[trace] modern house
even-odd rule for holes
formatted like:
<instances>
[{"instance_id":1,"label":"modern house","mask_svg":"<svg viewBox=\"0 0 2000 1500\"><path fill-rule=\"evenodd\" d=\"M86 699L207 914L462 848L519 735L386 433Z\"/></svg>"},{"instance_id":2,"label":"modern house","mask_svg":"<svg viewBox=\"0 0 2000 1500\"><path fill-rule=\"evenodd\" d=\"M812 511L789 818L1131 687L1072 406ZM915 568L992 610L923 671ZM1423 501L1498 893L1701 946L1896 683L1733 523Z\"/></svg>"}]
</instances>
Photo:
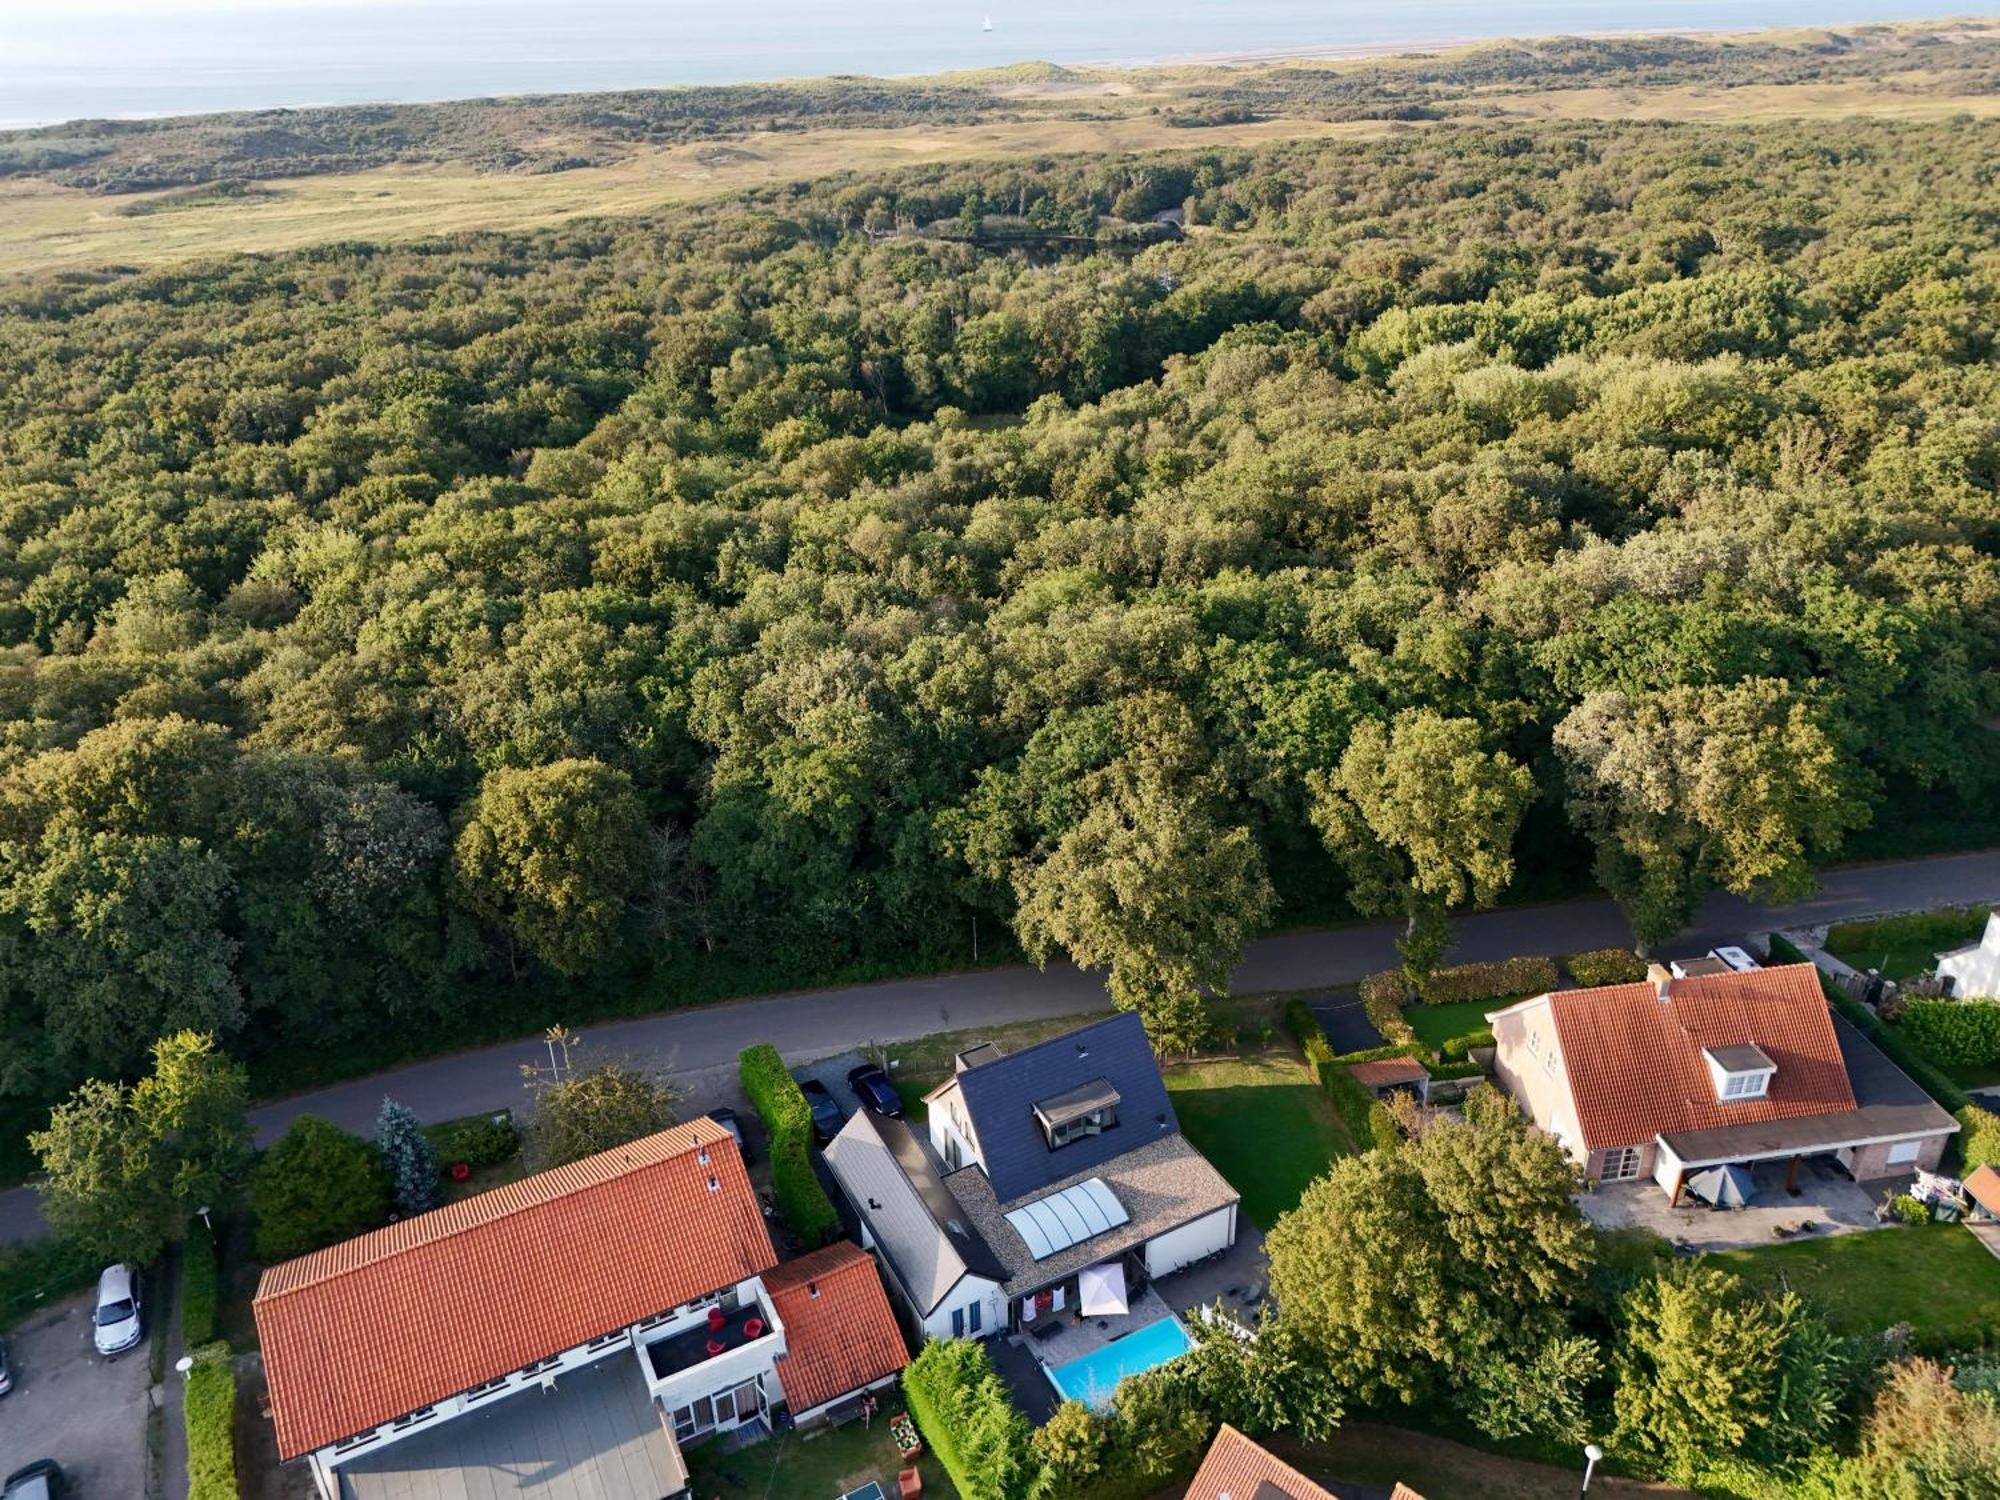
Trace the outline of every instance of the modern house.
<instances>
[{"instance_id":1,"label":"modern house","mask_svg":"<svg viewBox=\"0 0 2000 1500\"><path fill-rule=\"evenodd\" d=\"M280 1457L307 1462L324 1500L441 1500L500 1484L508 1494L558 1500L660 1500L686 1492L681 1443L767 1421L779 1406L810 1423L897 1377L907 1354L870 1256L853 1245L836 1245L779 1268L758 1200L729 1131L702 1118L266 1270L254 1303Z\"/></svg>"},{"instance_id":2,"label":"modern house","mask_svg":"<svg viewBox=\"0 0 2000 1500\"><path fill-rule=\"evenodd\" d=\"M1343 1500L1337 1492L1310 1479L1228 1424L1222 1425L1185 1495L1183 1500ZM1423 1500L1419 1494L1398 1482L1389 1500Z\"/></svg>"},{"instance_id":3,"label":"modern house","mask_svg":"<svg viewBox=\"0 0 2000 1500\"><path fill-rule=\"evenodd\" d=\"M1980 943L1937 955L1935 972L1948 994L1960 997L2000 997L2000 911L1989 913Z\"/></svg>"},{"instance_id":4,"label":"modern house","mask_svg":"<svg viewBox=\"0 0 2000 1500\"><path fill-rule=\"evenodd\" d=\"M958 1211L953 1218L996 1260L1008 1329L1076 1310L1084 1272L1097 1300L1117 1304L1126 1292L1228 1249L1236 1240L1239 1195L1183 1136L1140 1018L1126 1012L1011 1054L985 1043L958 1056L955 1075L928 1095L930 1146L943 1165L942 1182ZM862 1213L877 1241L886 1241L891 1233L872 1210Z\"/></svg>"},{"instance_id":5,"label":"modern house","mask_svg":"<svg viewBox=\"0 0 2000 1500\"><path fill-rule=\"evenodd\" d=\"M1857 1030L1831 1012L1811 964L1677 976L1656 964L1642 982L1542 994L1487 1015L1496 1039L1495 1076L1539 1128L1558 1141L1589 1178L1606 1183L1653 1177L1677 1202L1690 1176L1709 1168L1784 1162L1790 1187L1807 1157L1825 1157L1859 1182L1935 1168L1957 1123Z\"/></svg>"}]
</instances>

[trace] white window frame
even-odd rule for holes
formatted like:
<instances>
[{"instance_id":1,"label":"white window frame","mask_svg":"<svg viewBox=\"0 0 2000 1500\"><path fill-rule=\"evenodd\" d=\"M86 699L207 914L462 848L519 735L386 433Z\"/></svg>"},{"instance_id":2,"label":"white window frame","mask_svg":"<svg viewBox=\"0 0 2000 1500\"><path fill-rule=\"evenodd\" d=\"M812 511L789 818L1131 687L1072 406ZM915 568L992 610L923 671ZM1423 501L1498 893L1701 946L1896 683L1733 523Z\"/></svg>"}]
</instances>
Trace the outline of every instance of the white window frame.
<instances>
[{"instance_id":1,"label":"white window frame","mask_svg":"<svg viewBox=\"0 0 2000 1500\"><path fill-rule=\"evenodd\" d=\"M1603 1154L1600 1180L1606 1182L1637 1180L1641 1175L1643 1149L1637 1145L1620 1148L1609 1148Z\"/></svg>"},{"instance_id":2,"label":"white window frame","mask_svg":"<svg viewBox=\"0 0 2000 1500\"><path fill-rule=\"evenodd\" d=\"M1890 1165L1903 1165L1915 1163L1921 1156L1923 1141L1915 1139L1890 1143L1885 1158L1886 1163Z\"/></svg>"}]
</instances>

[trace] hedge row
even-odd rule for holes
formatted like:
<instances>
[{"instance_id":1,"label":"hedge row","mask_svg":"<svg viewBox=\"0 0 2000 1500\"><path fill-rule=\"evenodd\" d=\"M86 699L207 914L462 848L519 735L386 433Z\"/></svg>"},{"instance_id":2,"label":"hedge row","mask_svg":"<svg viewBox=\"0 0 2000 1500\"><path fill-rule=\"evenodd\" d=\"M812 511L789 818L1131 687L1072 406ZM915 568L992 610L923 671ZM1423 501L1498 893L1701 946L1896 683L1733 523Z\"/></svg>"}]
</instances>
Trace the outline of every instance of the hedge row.
<instances>
[{"instance_id":1,"label":"hedge row","mask_svg":"<svg viewBox=\"0 0 2000 1500\"><path fill-rule=\"evenodd\" d=\"M1336 1056L1317 1018L1303 1001L1288 1002L1284 1014L1287 1027L1300 1047L1313 1080L1327 1094L1358 1150L1367 1150L1386 1138L1381 1132L1395 1127L1386 1108L1346 1070L1350 1064L1416 1054L1420 1049L1413 1044L1393 1045Z\"/></svg>"},{"instance_id":2,"label":"hedge row","mask_svg":"<svg viewBox=\"0 0 2000 1500\"><path fill-rule=\"evenodd\" d=\"M440 1164L446 1167L462 1162L475 1171L500 1165L512 1159L520 1150L520 1137L510 1113L503 1111L495 1115L482 1115L447 1121L425 1128L423 1133L430 1142Z\"/></svg>"},{"instance_id":3,"label":"hedge row","mask_svg":"<svg viewBox=\"0 0 2000 1500\"><path fill-rule=\"evenodd\" d=\"M903 1372L903 1390L912 1417L963 1500L1022 1500L1038 1467L1027 1421L1012 1405L981 1341L943 1338L929 1342Z\"/></svg>"},{"instance_id":4,"label":"hedge row","mask_svg":"<svg viewBox=\"0 0 2000 1500\"><path fill-rule=\"evenodd\" d=\"M227 1345L216 1342L196 1351L183 1394L184 1419L187 1438L189 1483L188 1500L238 1500L233 1431L236 1400L236 1380Z\"/></svg>"},{"instance_id":5,"label":"hedge row","mask_svg":"<svg viewBox=\"0 0 2000 1500\"><path fill-rule=\"evenodd\" d=\"M1825 943L1829 949L1862 950L1914 947L1943 951L1977 940L1985 924L1987 908L1973 907L1846 922L1831 926Z\"/></svg>"},{"instance_id":6,"label":"hedge row","mask_svg":"<svg viewBox=\"0 0 2000 1500\"><path fill-rule=\"evenodd\" d=\"M1959 1000L1916 998L1903 1003L1896 1023L1909 1040L1938 1062L1947 1065L1986 1065L2000 1060L2000 1001L1980 999Z\"/></svg>"},{"instance_id":7,"label":"hedge row","mask_svg":"<svg viewBox=\"0 0 2000 1500\"><path fill-rule=\"evenodd\" d=\"M181 1248L179 1284L179 1302L183 1345L190 1350L212 1343L216 1336L219 1284L216 1250L212 1235L198 1219L191 1223Z\"/></svg>"},{"instance_id":8,"label":"hedge row","mask_svg":"<svg viewBox=\"0 0 2000 1500\"><path fill-rule=\"evenodd\" d=\"M1464 1063L1470 1060L1470 1052L1476 1048L1495 1046L1494 1034L1489 1028L1475 1031L1447 1039L1439 1049L1440 1062L1447 1064Z\"/></svg>"},{"instance_id":9,"label":"hedge row","mask_svg":"<svg viewBox=\"0 0 2000 1500\"><path fill-rule=\"evenodd\" d=\"M1637 982L1645 978L1647 970L1646 962L1631 951L1617 948L1608 948L1563 955L1562 964L1575 984L1582 988Z\"/></svg>"},{"instance_id":10,"label":"hedge row","mask_svg":"<svg viewBox=\"0 0 2000 1500\"><path fill-rule=\"evenodd\" d=\"M810 1247L830 1242L841 1233L837 1214L814 1170L810 1152L813 1134L810 1108L799 1086L773 1045L761 1044L743 1051L738 1058L742 1089L763 1120L771 1138L772 1190L776 1206L799 1239Z\"/></svg>"},{"instance_id":11,"label":"hedge row","mask_svg":"<svg viewBox=\"0 0 2000 1500\"><path fill-rule=\"evenodd\" d=\"M1358 990L1365 1014L1385 1040L1391 1043L1415 1043L1415 1033L1401 1013L1403 1007L1414 1002L1416 998L1404 975L1399 971L1391 970L1370 975L1361 980Z\"/></svg>"},{"instance_id":12,"label":"hedge row","mask_svg":"<svg viewBox=\"0 0 2000 1500\"><path fill-rule=\"evenodd\" d=\"M1536 956L1511 958L1497 962L1469 963L1435 971L1422 986L1422 1002L1428 1004L1449 1004L1488 1000L1507 1000L1554 990L1560 980L1554 959Z\"/></svg>"}]
</instances>

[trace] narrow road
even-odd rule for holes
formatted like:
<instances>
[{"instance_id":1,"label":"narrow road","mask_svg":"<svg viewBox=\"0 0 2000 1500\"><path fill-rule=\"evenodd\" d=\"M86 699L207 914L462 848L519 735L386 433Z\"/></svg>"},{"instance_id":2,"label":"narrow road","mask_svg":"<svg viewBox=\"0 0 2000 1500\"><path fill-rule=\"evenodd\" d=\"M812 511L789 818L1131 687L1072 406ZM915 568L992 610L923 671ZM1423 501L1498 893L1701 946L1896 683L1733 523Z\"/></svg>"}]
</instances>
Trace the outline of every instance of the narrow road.
<instances>
[{"instance_id":1,"label":"narrow road","mask_svg":"<svg viewBox=\"0 0 2000 1500\"><path fill-rule=\"evenodd\" d=\"M1020 967L783 994L579 1028L604 1051L649 1058L681 1076L730 1068L743 1047L772 1040L793 1063L812 1060L871 1042L895 1043L926 1034L1082 1013L1106 1004L1102 978L1061 964L1043 972ZM1695 953L1775 927L1805 926L1891 911L2000 902L2000 849L1906 861L1840 866L1823 871L1820 891L1804 903L1773 909L1724 894L1712 895L1668 954ZM383 1095L392 1095L428 1122L509 1107L521 1100L520 1066L542 1060L538 1042L526 1039L433 1059L265 1104L250 1115L261 1145L276 1139L300 1114L316 1114L348 1130L370 1134ZM1321 989L1346 984L1396 963L1394 923L1285 933L1251 943L1233 979L1238 993ZM1454 963L1630 945L1630 929L1611 900L1591 898L1474 913L1455 920ZM40 1234L40 1217L32 1190L0 1192L0 1242Z\"/></svg>"}]
</instances>

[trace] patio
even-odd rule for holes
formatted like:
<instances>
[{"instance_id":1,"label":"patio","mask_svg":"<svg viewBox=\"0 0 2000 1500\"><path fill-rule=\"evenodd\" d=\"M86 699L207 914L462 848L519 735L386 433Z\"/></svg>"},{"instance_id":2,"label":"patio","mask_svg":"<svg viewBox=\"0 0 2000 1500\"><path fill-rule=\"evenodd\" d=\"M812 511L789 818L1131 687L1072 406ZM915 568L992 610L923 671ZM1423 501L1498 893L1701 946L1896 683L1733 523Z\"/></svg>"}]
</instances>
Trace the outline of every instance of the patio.
<instances>
[{"instance_id":1,"label":"patio","mask_svg":"<svg viewBox=\"0 0 2000 1500\"><path fill-rule=\"evenodd\" d=\"M1026 1345L1045 1366L1061 1366L1090 1355L1130 1333L1172 1315L1173 1310L1153 1287L1149 1286L1145 1291L1131 1298L1129 1313L1122 1315L1094 1315L1077 1322L1065 1315L1051 1332L1026 1336Z\"/></svg>"},{"instance_id":2,"label":"patio","mask_svg":"<svg viewBox=\"0 0 2000 1500\"><path fill-rule=\"evenodd\" d=\"M1704 1251L1764 1247L1793 1236L1791 1232L1810 1222L1815 1237L1881 1228L1873 1213L1876 1204L1907 1190L1914 1178L1906 1176L1859 1185L1838 1171L1827 1157L1809 1157L1800 1165L1798 1197L1789 1196L1785 1187L1787 1164L1783 1161L1759 1163L1750 1168L1757 1187L1753 1200L1741 1209L1715 1210L1685 1194L1679 1207L1671 1206L1667 1194L1652 1181L1608 1184L1578 1197L1581 1210L1592 1223L1602 1229L1642 1228L1691 1250Z\"/></svg>"}]
</instances>

